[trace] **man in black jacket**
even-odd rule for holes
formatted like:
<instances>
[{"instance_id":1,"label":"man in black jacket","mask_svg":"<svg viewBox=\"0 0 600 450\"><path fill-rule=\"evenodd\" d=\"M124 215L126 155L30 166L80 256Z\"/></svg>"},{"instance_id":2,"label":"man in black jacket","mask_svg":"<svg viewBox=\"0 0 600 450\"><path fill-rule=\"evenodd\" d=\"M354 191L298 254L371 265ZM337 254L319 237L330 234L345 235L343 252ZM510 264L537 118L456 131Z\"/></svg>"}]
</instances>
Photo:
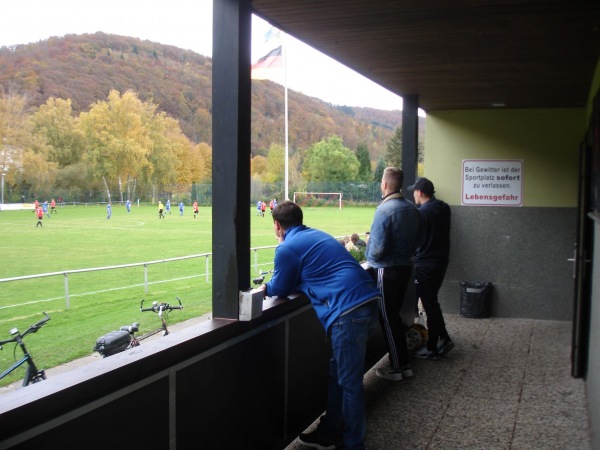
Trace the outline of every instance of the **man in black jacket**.
<instances>
[{"instance_id":1,"label":"man in black jacket","mask_svg":"<svg viewBox=\"0 0 600 450\"><path fill-rule=\"evenodd\" d=\"M428 338L427 345L415 352L414 356L423 359L436 359L448 353L455 345L448 334L440 305L438 299L438 292L442 284L448 264L450 247L450 231L451 213L449 205L434 196L434 184L425 177L417 179L414 185L407 187L414 192L414 199L421 216L421 224L425 237L423 243L417 249L414 262L415 278L415 293L417 300L420 298L427 317Z\"/></svg>"}]
</instances>

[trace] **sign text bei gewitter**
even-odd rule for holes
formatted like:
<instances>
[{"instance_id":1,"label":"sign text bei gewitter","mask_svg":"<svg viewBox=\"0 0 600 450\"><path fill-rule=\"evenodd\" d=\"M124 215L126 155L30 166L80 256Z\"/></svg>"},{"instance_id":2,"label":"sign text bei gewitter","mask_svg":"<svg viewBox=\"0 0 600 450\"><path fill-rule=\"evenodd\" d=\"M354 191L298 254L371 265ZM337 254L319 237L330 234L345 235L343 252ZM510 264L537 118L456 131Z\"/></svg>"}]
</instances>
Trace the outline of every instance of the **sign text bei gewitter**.
<instances>
[{"instance_id":1,"label":"sign text bei gewitter","mask_svg":"<svg viewBox=\"0 0 600 450\"><path fill-rule=\"evenodd\" d=\"M462 205L491 206L523 206L523 200L523 160L463 160L462 199Z\"/></svg>"}]
</instances>

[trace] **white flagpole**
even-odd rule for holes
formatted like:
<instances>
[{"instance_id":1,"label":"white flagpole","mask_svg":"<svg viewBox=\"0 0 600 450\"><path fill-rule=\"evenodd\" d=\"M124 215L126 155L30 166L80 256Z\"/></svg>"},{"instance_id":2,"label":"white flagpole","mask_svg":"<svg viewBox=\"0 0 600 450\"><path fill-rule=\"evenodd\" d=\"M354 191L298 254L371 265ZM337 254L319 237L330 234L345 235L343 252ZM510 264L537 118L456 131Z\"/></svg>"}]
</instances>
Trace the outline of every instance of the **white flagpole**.
<instances>
[{"instance_id":1,"label":"white flagpole","mask_svg":"<svg viewBox=\"0 0 600 450\"><path fill-rule=\"evenodd\" d=\"M289 185L288 174L289 173L288 166L288 154L289 150L288 145L288 99L287 76L287 66L286 62L287 54L285 43L285 35L282 35L282 43L283 65L284 87L284 100L285 140L284 171L285 169L284 179L285 199L289 201L288 183Z\"/></svg>"}]
</instances>

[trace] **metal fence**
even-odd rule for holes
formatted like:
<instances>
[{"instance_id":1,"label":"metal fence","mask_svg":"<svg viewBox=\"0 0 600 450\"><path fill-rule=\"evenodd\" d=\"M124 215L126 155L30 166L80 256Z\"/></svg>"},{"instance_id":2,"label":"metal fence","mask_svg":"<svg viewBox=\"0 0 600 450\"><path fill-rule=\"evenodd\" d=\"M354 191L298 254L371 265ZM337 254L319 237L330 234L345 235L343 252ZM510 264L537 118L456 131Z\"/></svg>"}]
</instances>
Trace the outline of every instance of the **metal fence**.
<instances>
[{"instance_id":1,"label":"metal fence","mask_svg":"<svg viewBox=\"0 0 600 450\"><path fill-rule=\"evenodd\" d=\"M376 204L381 200L380 182L365 182L357 181L355 182L309 182L298 185L289 185L288 192L291 198L291 193L295 191L302 192L329 192L342 193L342 200L343 204ZM266 200L274 198L279 199L284 199L284 186L283 182L269 183L264 183L253 179L251 186L251 199L253 204L260 200Z\"/></svg>"},{"instance_id":2,"label":"metal fence","mask_svg":"<svg viewBox=\"0 0 600 450\"><path fill-rule=\"evenodd\" d=\"M149 268L156 265L173 263L179 261L191 259L204 258L204 273L198 273L196 276L202 277L207 285L210 286L211 278L211 263L212 253L198 254L172 258L128 264L107 266L93 268L70 270L21 276L6 278L0 278L0 284L5 283L13 283L52 277L62 277L63 279L65 305L66 309L70 309L70 276L77 274L90 274L96 272L111 270L117 271L137 267L143 267L143 284L145 293L148 294L150 284L168 281L166 280L155 280L151 283L149 280ZM252 248L253 269L256 274L260 274L273 266L274 246ZM205 289L206 295L211 293L211 289Z\"/></svg>"},{"instance_id":3,"label":"metal fence","mask_svg":"<svg viewBox=\"0 0 600 450\"><path fill-rule=\"evenodd\" d=\"M191 205L195 199L202 206L212 206L212 183L194 183L192 184L173 184L159 187L139 188L130 194L111 191L111 203L125 202L130 197L131 202L150 203L155 203L159 200L165 201L169 199L175 203L183 202L187 206ZM359 181L349 182L312 182L296 183L288 185L288 192L342 192L344 203L378 203L380 199L380 183ZM5 202L10 203L33 203L36 198L41 202L53 198L66 204L91 204L106 203L108 200L105 189L92 189L88 191L47 188L36 192L14 193L5 196ZM266 200L274 198L280 200L284 198L285 187L283 182L266 183L253 178L250 186L251 202L255 204L257 200Z\"/></svg>"},{"instance_id":4,"label":"metal fence","mask_svg":"<svg viewBox=\"0 0 600 450\"><path fill-rule=\"evenodd\" d=\"M204 280L204 284L199 288L202 299L210 300L212 296L211 276L212 262L212 252L136 263L43 273L6 278L0 278L0 285L7 283L23 283L16 291L29 295L44 295L45 299L33 300L28 300L27 305L50 300L54 301L64 297L65 306L67 310L71 307L72 287L72 276L77 275L83 275L76 282L77 296L81 296L142 286L146 295L149 293L150 286L154 284L171 282L192 277L197 277ZM131 281L133 277L141 276L136 272L113 277L115 282L121 285L109 287L101 291L88 292L84 289L91 283L89 277L102 271L116 271L123 272L133 268L143 268L143 280ZM253 277L268 273L274 267L274 253L276 245L251 248L251 262L253 273ZM156 278L151 281L149 271L153 266L174 264L180 261L204 258L203 273L194 269L192 275L180 275L177 268L163 271L163 278ZM1 309L23 305L25 303L15 298L9 305L2 301ZM54 279L54 282L44 284L36 289L31 286L30 282L37 282L41 279ZM62 283L58 282L62 277ZM58 291L62 291L62 296ZM0 288L0 292L4 289Z\"/></svg>"}]
</instances>

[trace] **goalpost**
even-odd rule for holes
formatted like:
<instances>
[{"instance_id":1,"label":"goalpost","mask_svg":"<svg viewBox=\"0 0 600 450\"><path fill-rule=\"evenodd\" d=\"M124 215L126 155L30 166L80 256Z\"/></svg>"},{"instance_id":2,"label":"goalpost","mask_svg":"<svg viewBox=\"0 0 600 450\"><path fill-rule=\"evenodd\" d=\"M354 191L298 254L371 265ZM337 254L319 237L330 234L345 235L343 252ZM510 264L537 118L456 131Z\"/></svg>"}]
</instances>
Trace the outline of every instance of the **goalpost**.
<instances>
[{"instance_id":1,"label":"goalpost","mask_svg":"<svg viewBox=\"0 0 600 450\"><path fill-rule=\"evenodd\" d=\"M293 201L301 205L316 206L326 206L328 201L334 198L338 205L340 210L342 209L342 198L343 194L340 192L293 192ZM323 204L319 205L311 205L310 203L312 198L323 199Z\"/></svg>"}]
</instances>

